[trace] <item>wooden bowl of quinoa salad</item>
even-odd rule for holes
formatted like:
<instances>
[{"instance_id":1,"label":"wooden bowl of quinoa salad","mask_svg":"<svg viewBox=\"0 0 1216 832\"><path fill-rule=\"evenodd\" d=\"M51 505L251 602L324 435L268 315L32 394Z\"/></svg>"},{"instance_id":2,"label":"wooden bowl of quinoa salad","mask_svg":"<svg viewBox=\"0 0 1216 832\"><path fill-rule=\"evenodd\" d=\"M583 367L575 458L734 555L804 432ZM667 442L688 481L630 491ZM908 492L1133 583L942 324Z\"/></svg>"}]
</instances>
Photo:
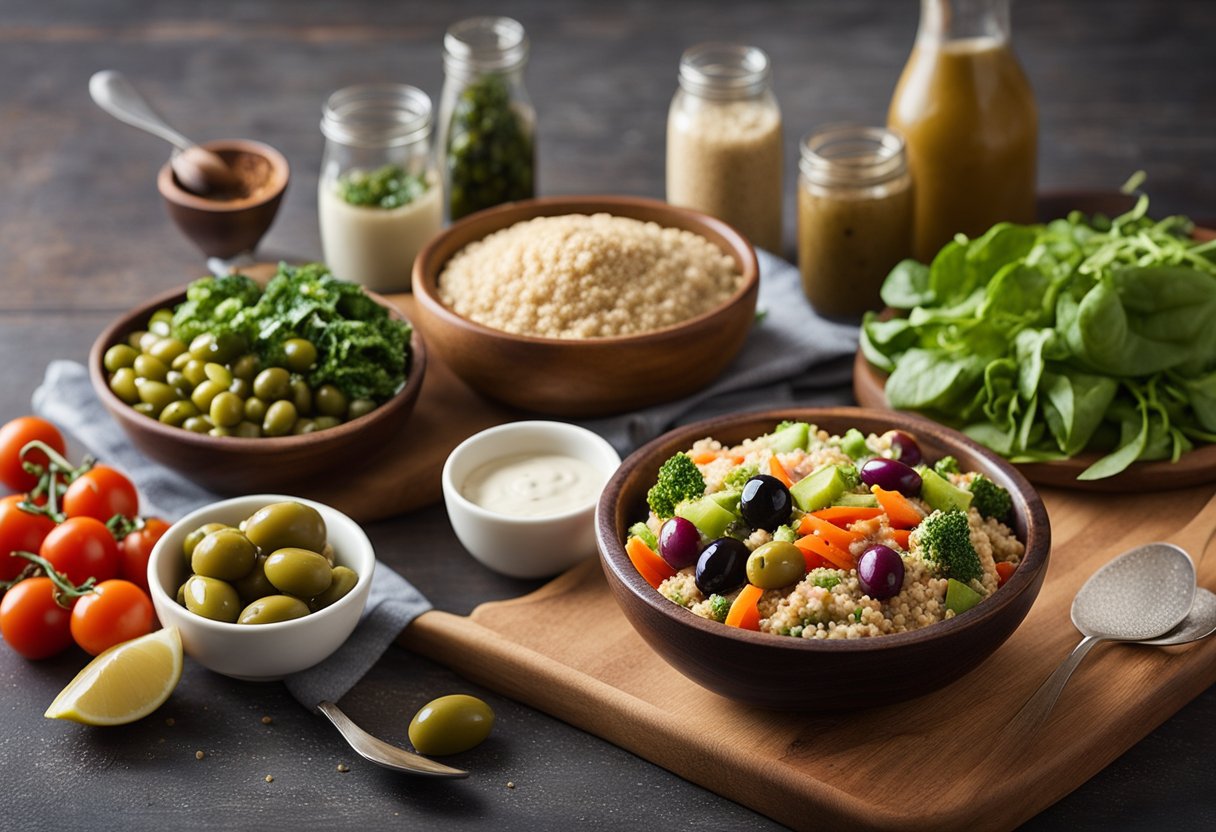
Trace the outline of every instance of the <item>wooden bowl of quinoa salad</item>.
<instances>
[{"instance_id":1,"label":"wooden bowl of quinoa salad","mask_svg":"<svg viewBox=\"0 0 1216 832\"><path fill-rule=\"evenodd\" d=\"M730 226L708 216L651 199L620 196L542 198L511 203L470 215L439 234L416 258L413 276L417 322L431 346L467 384L487 396L527 410L566 417L590 417L619 413L686 396L715 380L740 350L754 321L759 279L756 255L748 241Z\"/></svg>"},{"instance_id":2,"label":"wooden bowl of quinoa salad","mask_svg":"<svg viewBox=\"0 0 1216 832\"><path fill-rule=\"evenodd\" d=\"M596 535L603 568L613 595L633 627L673 667L707 689L747 704L776 709L843 710L895 703L938 689L963 676L998 649L1025 618L1043 583L1050 549L1050 529L1044 504L1027 480L1008 463L952 429L912 414L856 408L772 410L727 416L680 427L642 447L624 461L603 492L597 511ZM947 614L940 606L940 587L923 591L910 565L903 591L889 601L918 608L889 611L856 589L857 571L845 572L836 597L859 598L858 608L869 614L816 632L758 631L732 626L698 615L666 597L641 574L625 550L630 527L650 514L646 497L663 463L677 453L721 447L739 459L738 444L772 433L779 422L806 422L813 426L809 444L845 434L851 427L872 436L870 446L881 445L883 434L896 429L914 437L929 465L947 455L955 457L962 472L978 472L1009 493L1013 508L999 527L989 522L984 534L978 534L979 515L972 511L972 540L984 540L987 563L1007 559L1017 564L1004 583L967 612ZM927 616L918 626L895 616L901 612ZM760 603L761 616L777 618L777 608ZM707 481L714 478L713 462L700 464ZM757 456L775 456L760 445L749 444L743 450L761 448ZM658 584L667 591L684 576L678 572L671 584ZM812 469L820 463L809 458L805 465Z\"/></svg>"}]
</instances>

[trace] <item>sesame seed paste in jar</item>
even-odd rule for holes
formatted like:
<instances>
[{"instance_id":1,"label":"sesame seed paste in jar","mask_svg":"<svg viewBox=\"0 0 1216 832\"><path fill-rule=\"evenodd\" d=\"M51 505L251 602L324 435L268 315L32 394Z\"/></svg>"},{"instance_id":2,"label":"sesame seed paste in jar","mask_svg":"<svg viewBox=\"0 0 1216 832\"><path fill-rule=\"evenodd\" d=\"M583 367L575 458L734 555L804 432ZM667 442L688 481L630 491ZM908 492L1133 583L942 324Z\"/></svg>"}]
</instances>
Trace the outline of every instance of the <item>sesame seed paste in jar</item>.
<instances>
[{"instance_id":1,"label":"sesame seed paste in jar","mask_svg":"<svg viewBox=\"0 0 1216 832\"><path fill-rule=\"evenodd\" d=\"M560 515L585 507L599 495L605 477L594 466L578 458L560 454L518 454L493 460L474 469L460 489L464 497L485 510L511 517L543 517Z\"/></svg>"}]
</instances>

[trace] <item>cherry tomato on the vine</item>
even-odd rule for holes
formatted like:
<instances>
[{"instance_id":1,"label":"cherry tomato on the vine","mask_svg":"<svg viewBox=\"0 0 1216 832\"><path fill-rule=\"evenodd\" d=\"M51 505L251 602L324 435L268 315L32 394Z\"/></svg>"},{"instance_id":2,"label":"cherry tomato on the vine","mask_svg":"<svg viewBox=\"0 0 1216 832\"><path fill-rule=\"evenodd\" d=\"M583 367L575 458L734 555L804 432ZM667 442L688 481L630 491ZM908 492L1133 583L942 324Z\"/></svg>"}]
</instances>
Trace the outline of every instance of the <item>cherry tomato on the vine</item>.
<instances>
[{"instance_id":1,"label":"cherry tomato on the vine","mask_svg":"<svg viewBox=\"0 0 1216 832\"><path fill-rule=\"evenodd\" d=\"M31 441L40 440L61 454L65 453L65 443L58 429L48 421L34 416L25 416L13 420L0 427L0 483L15 491L29 491L37 485L37 478L23 469L20 450ZM35 450L27 456L25 460L45 466L49 460L44 452Z\"/></svg>"},{"instance_id":2,"label":"cherry tomato on the vine","mask_svg":"<svg viewBox=\"0 0 1216 832\"><path fill-rule=\"evenodd\" d=\"M55 600L55 586L48 577L36 577L23 580L8 590L0 602L0 634L9 646L27 659L39 659L51 657L66 649L72 644L71 623L72 611L59 606Z\"/></svg>"},{"instance_id":3,"label":"cherry tomato on the vine","mask_svg":"<svg viewBox=\"0 0 1216 832\"><path fill-rule=\"evenodd\" d=\"M91 593L82 596L71 610L70 634L79 646L91 655L96 655L110 647L151 632L154 620L153 604L147 594L136 585L126 580L108 580L98 584Z\"/></svg>"},{"instance_id":4,"label":"cherry tomato on the vine","mask_svg":"<svg viewBox=\"0 0 1216 832\"><path fill-rule=\"evenodd\" d=\"M72 482L63 497L63 510L68 517L88 516L105 523L117 514L130 518L138 516L138 496L135 486L125 475L115 469L102 465L96 465Z\"/></svg>"},{"instance_id":5,"label":"cherry tomato on the vine","mask_svg":"<svg viewBox=\"0 0 1216 832\"><path fill-rule=\"evenodd\" d=\"M48 561L74 585L80 585L92 576L99 583L116 577L119 569L119 556L118 547L113 535L104 523L90 517L70 517L50 531L40 547L39 554Z\"/></svg>"},{"instance_id":6,"label":"cherry tomato on the vine","mask_svg":"<svg viewBox=\"0 0 1216 832\"><path fill-rule=\"evenodd\" d=\"M27 560L13 556L10 552L19 551L38 552L44 539L54 527L54 522L45 515L26 512L17 506L26 496L19 494L0 498L0 581L11 581L29 564Z\"/></svg>"},{"instance_id":7,"label":"cherry tomato on the vine","mask_svg":"<svg viewBox=\"0 0 1216 832\"><path fill-rule=\"evenodd\" d=\"M119 542L120 556L120 577L138 585L144 592L148 592L147 566L151 553L156 543L169 528L169 524L158 518L145 518L141 527L129 533Z\"/></svg>"}]
</instances>

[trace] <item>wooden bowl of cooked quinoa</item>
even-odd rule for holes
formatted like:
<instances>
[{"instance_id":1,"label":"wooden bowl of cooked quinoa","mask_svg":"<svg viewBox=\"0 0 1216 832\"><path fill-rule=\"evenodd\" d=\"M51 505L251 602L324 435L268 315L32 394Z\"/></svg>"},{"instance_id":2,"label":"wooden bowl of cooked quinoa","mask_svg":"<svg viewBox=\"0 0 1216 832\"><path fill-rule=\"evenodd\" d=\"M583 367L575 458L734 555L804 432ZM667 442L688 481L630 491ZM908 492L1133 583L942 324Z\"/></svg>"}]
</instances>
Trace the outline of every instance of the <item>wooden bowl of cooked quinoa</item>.
<instances>
[{"instance_id":1,"label":"wooden bowl of cooked quinoa","mask_svg":"<svg viewBox=\"0 0 1216 832\"><path fill-rule=\"evenodd\" d=\"M543 198L511 203L468 216L439 234L416 258L413 275L417 323L431 347L466 383L486 396L531 411L566 417L590 417L619 413L683 397L704 387L721 374L744 344L754 320L759 278L755 252L747 240L730 226L708 216L651 199L621 196Z\"/></svg>"},{"instance_id":2,"label":"wooden bowl of cooked quinoa","mask_svg":"<svg viewBox=\"0 0 1216 832\"><path fill-rule=\"evenodd\" d=\"M1044 581L1050 548L1050 529L1044 504L1029 483L1014 467L960 433L913 414L856 408L761 411L716 418L673 430L627 457L605 488L597 508L596 535L604 572L613 595L637 633L674 668L707 689L753 706L809 712L863 708L899 702L941 688L966 674L995 652L1025 618ZM710 481L717 466L743 465L742 459L790 460L789 452L800 460L790 491L797 495L802 475L810 482L844 446L835 439L853 428L860 432L876 455L884 454L883 438L892 430L911 437L929 466L947 455L956 458L959 471L980 474L1008 494L1002 522L981 520L975 506L964 509L963 536L991 568L1007 554L1014 568L984 589L978 579L971 584L988 594L963 612L947 611L950 599L944 576L913 585L914 573L926 561L916 548L927 544L924 531L911 532L911 545L905 540L897 594L865 593L861 559L834 569L809 568L801 579L765 594L790 596L766 611L760 602L757 622L732 624L731 614L717 620L671 598L671 586L692 569L677 571L629 552L638 523L649 517L648 494L666 461L687 452ZM819 622L793 631L768 627L805 586L828 587ZM796 449L777 453L774 426L790 422L811 424L804 452L828 455L804 460ZM860 613L855 627L850 619L823 627L843 600ZM695 562L698 588L704 586L702 569L708 569L706 538L702 533L702 557ZM721 595L741 598L753 579L750 571L741 590L722 588ZM836 583L819 583L818 576L836 573ZM708 448L720 449L721 457L711 461ZM922 622L905 621L902 616L925 616ZM916 610L901 609L914 597ZM738 545L756 543L755 533Z\"/></svg>"}]
</instances>

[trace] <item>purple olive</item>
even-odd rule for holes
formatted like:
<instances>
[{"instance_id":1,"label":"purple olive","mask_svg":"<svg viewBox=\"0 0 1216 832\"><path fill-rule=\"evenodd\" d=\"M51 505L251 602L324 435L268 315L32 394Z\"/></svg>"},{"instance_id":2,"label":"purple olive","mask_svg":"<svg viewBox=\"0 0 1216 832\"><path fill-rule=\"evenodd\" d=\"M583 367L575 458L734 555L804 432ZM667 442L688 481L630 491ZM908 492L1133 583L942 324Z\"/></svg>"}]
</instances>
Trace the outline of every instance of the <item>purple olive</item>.
<instances>
[{"instance_id":1,"label":"purple olive","mask_svg":"<svg viewBox=\"0 0 1216 832\"><path fill-rule=\"evenodd\" d=\"M707 546L698 559L695 576L696 586L705 594L726 594L742 586L747 580L746 567L750 552L742 541L730 537L714 540Z\"/></svg>"},{"instance_id":2,"label":"purple olive","mask_svg":"<svg viewBox=\"0 0 1216 832\"><path fill-rule=\"evenodd\" d=\"M857 563L857 572L860 585L863 591L875 600L883 600L898 594L902 586L905 571L902 559L895 551L885 545L877 544L869 548L862 554Z\"/></svg>"},{"instance_id":3,"label":"purple olive","mask_svg":"<svg viewBox=\"0 0 1216 832\"><path fill-rule=\"evenodd\" d=\"M902 431L892 430L886 434L895 453L895 458L909 466L916 466L922 462L923 456L916 440L910 435Z\"/></svg>"},{"instance_id":4,"label":"purple olive","mask_svg":"<svg viewBox=\"0 0 1216 832\"><path fill-rule=\"evenodd\" d=\"M875 458L866 462L860 470L861 480L868 486L877 485L885 490L897 491L907 497L915 497L920 495L922 484L922 478L914 469L901 461L882 458Z\"/></svg>"},{"instance_id":5,"label":"purple olive","mask_svg":"<svg viewBox=\"0 0 1216 832\"><path fill-rule=\"evenodd\" d=\"M694 564L700 555L700 534L693 523L683 517L674 517L669 519L661 526L659 534L659 553L672 568L678 570Z\"/></svg>"}]
</instances>

